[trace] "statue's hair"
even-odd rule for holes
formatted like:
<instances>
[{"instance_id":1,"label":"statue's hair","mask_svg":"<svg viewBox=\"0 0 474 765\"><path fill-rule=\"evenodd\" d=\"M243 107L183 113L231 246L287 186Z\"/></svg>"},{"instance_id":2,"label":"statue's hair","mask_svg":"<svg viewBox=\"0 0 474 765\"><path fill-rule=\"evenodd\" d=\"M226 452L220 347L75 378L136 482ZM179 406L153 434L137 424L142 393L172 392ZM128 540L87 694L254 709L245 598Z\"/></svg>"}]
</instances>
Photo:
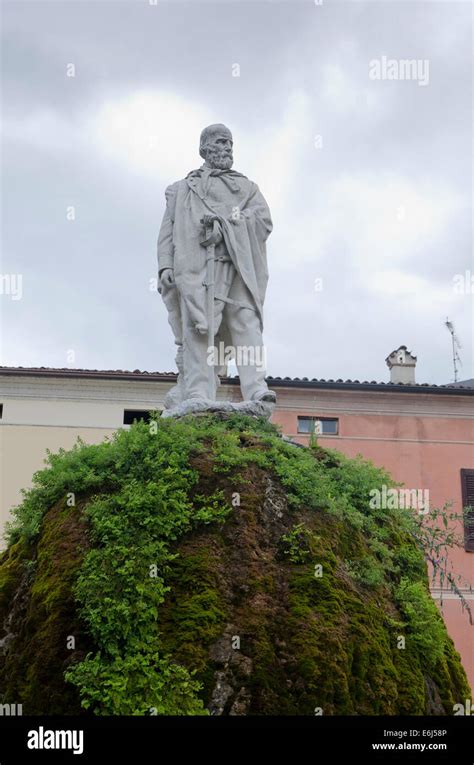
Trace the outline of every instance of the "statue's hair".
<instances>
[{"instance_id":1,"label":"statue's hair","mask_svg":"<svg viewBox=\"0 0 474 765\"><path fill-rule=\"evenodd\" d=\"M214 135L218 134L227 133L232 139L232 134L229 128L223 124L219 123L215 123L208 126L203 129L200 136L200 145L199 152L201 157L205 158L203 151L208 142Z\"/></svg>"}]
</instances>

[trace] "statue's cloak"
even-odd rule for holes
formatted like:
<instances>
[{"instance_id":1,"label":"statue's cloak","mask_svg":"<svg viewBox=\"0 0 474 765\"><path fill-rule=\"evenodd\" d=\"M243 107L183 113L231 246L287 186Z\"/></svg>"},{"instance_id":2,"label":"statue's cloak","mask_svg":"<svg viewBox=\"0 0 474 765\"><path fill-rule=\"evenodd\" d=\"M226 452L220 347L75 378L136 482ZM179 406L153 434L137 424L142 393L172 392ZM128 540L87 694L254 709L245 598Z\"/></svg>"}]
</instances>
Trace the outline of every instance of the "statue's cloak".
<instances>
[{"instance_id":1,"label":"statue's cloak","mask_svg":"<svg viewBox=\"0 0 474 765\"><path fill-rule=\"evenodd\" d=\"M250 293L253 305L262 323L263 306L268 279L266 241L272 229L272 223L268 206L257 185L245 176L233 170L217 170L205 165L189 173L186 178L171 185L166 189L166 208L158 239L158 255L159 273L165 268L173 268L176 287L189 312L193 323L207 326L206 305L206 248L200 244L206 238L201 219L206 213L218 216L227 252ZM179 299L175 289L163 288L163 298L170 313L170 322L176 337L178 328ZM223 325L221 335L228 335Z\"/></svg>"}]
</instances>

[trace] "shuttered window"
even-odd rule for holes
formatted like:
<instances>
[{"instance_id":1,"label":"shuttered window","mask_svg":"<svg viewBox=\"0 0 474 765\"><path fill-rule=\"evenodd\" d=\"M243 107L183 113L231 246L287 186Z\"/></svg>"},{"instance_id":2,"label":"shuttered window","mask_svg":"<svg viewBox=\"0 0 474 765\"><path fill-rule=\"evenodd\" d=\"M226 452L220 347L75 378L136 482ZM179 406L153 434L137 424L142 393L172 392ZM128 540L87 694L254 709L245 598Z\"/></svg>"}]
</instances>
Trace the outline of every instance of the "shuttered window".
<instances>
[{"instance_id":1,"label":"shuttered window","mask_svg":"<svg viewBox=\"0 0 474 765\"><path fill-rule=\"evenodd\" d=\"M463 503L463 508L470 508L467 513L464 520L464 528L465 550L469 552L474 552L474 469L461 469L462 505Z\"/></svg>"}]
</instances>

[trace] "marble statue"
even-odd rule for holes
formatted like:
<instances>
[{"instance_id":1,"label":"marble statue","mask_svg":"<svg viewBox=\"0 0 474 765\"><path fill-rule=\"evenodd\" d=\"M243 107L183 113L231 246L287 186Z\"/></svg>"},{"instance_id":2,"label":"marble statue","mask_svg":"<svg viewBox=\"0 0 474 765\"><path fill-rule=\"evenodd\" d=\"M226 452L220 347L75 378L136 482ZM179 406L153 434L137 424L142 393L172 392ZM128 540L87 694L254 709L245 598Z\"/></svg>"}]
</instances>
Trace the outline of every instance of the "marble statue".
<instances>
[{"instance_id":1,"label":"marble statue","mask_svg":"<svg viewBox=\"0 0 474 765\"><path fill-rule=\"evenodd\" d=\"M257 185L233 168L233 143L231 131L223 124L212 124L201 132L199 152L204 161L200 167L166 188L166 207L158 238L159 291L166 306L177 349L178 380L165 399L165 416L190 412L231 408L269 416L276 401L275 393L268 389L265 379L265 359L263 339L263 306L268 278L266 241L273 227L269 209ZM226 373L227 362L235 359L239 374L243 403L217 402L218 376Z\"/></svg>"}]
</instances>

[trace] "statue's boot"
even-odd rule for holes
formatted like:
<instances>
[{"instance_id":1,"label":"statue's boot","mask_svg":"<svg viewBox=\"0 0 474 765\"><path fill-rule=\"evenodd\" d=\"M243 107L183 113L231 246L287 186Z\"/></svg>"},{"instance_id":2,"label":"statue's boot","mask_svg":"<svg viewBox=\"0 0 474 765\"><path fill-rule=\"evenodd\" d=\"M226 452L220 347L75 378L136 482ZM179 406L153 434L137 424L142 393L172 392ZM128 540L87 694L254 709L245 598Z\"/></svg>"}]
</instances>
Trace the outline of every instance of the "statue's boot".
<instances>
[{"instance_id":1,"label":"statue's boot","mask_svg":"<svg viewBox=\"0 0 474 765\"><path fill-rule=\"evenodd\" d=\"M257 391L252 397L252 401L261 401L269 403L276 403L276 393L268 388L266 389L262 389L261 391Z\"/></svg>"}]
</instances>

